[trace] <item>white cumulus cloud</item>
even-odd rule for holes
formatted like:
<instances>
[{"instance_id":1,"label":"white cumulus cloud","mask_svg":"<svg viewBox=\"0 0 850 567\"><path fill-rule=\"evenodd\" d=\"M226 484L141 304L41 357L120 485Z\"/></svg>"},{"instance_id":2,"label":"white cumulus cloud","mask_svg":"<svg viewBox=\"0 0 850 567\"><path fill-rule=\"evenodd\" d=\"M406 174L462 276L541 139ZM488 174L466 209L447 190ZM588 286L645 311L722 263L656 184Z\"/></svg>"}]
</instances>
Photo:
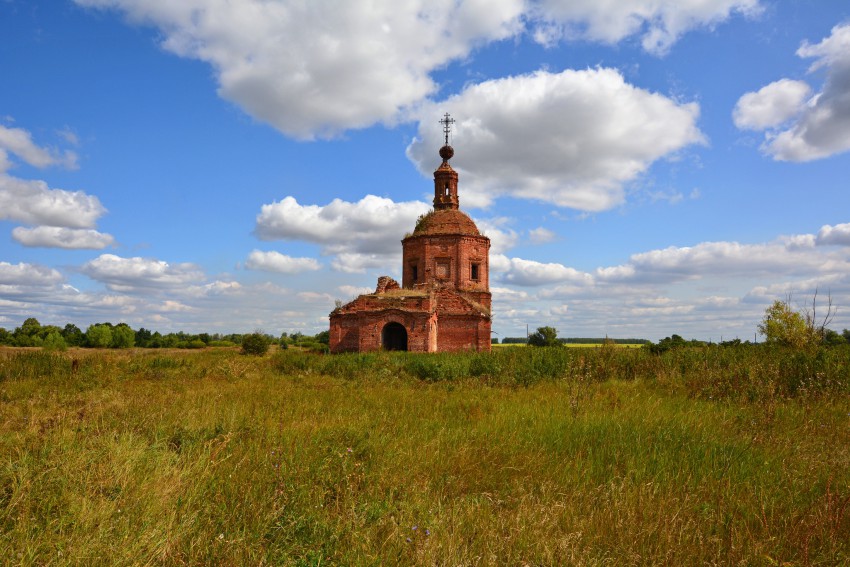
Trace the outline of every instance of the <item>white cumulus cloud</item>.
<instances>
[{"instance_id":1,"label":"white cumulus cloud","mask_svg":"<svg viewBox=\"0 0 850 567\"><path fill-rule=\"evenodd\" d=\"M162 312L178 313L181 312L190 312L194 310L194 308L178 301L170 300L166 300L157 308Z\"/></svg>"},{"instance_id":2,"label":"white cumulus cloud","mask_svg":"<svg viewBox=\"0 0 850 567\"><path fill-rule=\"evenodd\" d=\"M491 242L490 254L501 254L515 246L519 238L518 234L514 230L505 226L511 221L507 218L501 217L500 218L484 219L477 219L474 221L480 232L489 238Z\"/></svg>"},{"instance_id":3,"label":"white cumulus cloud","mask_svg":"<svg viewBox=\"0 0 850 567\"><path fill-rule=\"evenodd\" d=\"M631 36L639 36L642 46L646 51L659 55L664 54L685 33L696 28L713 26L727 19L735 12L750 16L760 13L762 9L758 0L539 0L531 3L533 14L537 16L534 32L535 39L542 44L550 44L561 39L586 39L613 44Z\"/></svg>"},{"instance_id":4,"label":"white cumulus cloud","mask_svg":"<svg viewBox=\"0 0 850 567\"><path fill-rule=\"evenodd\" d=\"M594 278L589 274L558 263L545 263L519 258L510 258L507 269L503 268L500 280L511 284L523 286L539 286L565 282L569 282L581 285L591 285Z\"/></svg>"},{"instance_id":5,"label":"white cumulus cloud","mask_svg":"<svg viewBox=\"0 0 850 567\"><path fill-rule=\"evenodd\" d=\"M344 285L340 285L337 289L347 297L355 297L364 294L374 293L374 288L366 287L362 286Z\"/></svg>"},{"instance_id":6,"label":"white cumulus cloud","mask_svg":"<svg viewBox=\"0 0 850 567\"><path fill-rule=\"evenodd\" d=\"M10 264L6 262L0 261L0 285L17 286L32 286L36 287L51 286L58 284L63 281L63 277L57 270L43 266L27 263Z\"/></svg>"},{"instance_id":7,"label":"white cumulus cloud","mask_svg":"<svg viewBox=\"0 0 850 567\"><path fill-rule=\"evenodd\" d=\"M96 220L107 212L98 198L81 191L69 191L61 189L52 189L43 180L28 180L9 175L8 170L14 166L11 155L32 166L40 168L56 165L72 168L76 167L76 154L71 151L61 151L40 146L34 142L30 133L22 128L10 128L0 125L0 220L24 223L37 226L29 228L18 227L13 230L13 238L25 246L101 249L114 243L113 237L94 230Z\"/></svg>"},{"instance_id":8,"label":"white cumulus cloud","mask_svg":"<svg viewBox=\"0 0 850 567\"><path fill-rule=\"evenodd\" d=\"M61 227L41 226L32 228L17 227L12 230L13 239L25 246L32 247L50 247L70 249L102 249L114 244L114 238L110 235L91 229L77 229Z\"/></svg>"},{"instance_id":9,"label":"white cumulus cloud","mask_svg":"<svg viewBox=\"0 0 850 567\"><path fill-rule=\"evenodd\" d=\"M746 244L725 241L700 243L693 246L678 247L673 246L632 255L627 264L596 269L595 276L599 282L655 283L660 284L722 276L730 278L763 277L780 278L795 275L818 273L823 274L850 270L848 258L840 254L813 254L814 235L796 235L792 237L781 237L770 243Z\"/></svg>"},{"instance_id":10,"label":"white cumulus cloud","mask_svg":"<svg viewBox=\"0 0 850 567\"><path fill-rule=\"evenodd\" d=\"M299 204L294 197L289 196L278 202L263 205L256 220L255 233L262 240L300 240L321 245L323 254L335 256L331 266L342 271L362 271L366 268L384 266L388 260L397 256L401 250L400 241L404 234L412 230L419 215L428 211L428 205L418 201L396 203L390 199L368 195L359 201L351 202L336 199L324 206Z\"/></svg>"},{"instance_id":11,"label":"white cumulus cloud","mask_svg":"<svg viewBox=\"0 0 850 567\"><path fill-rule=\"evenodd\" d=\"M38 180L23 180L0 173L0 220L10 220L35 225L43 225L76 228L92 228L98 218L106 212L98 198L80 191L68 191L60 189L50 189L45 182Z\"/></svg>"},{"instance_id":12,"label":"white cumulus cloud","mask_svg":"<svg viewBox=\"0 0 850 567\"><path fill-rule=\"evenodd\" d=\"M750 15L760 12L759 0L501 0L373 0L367 4L321 0L307 2L246 0L74 0L83 7L118 10L134 23L156 27L163 48L181 57L199 60L209 64L215 75L220 96L238 105L254 118L269 123L288 136L304 139L335 136L346 130L367 127L380 122L392 124L404 117L406 111L435 96L440 87L431 75L451 62L465 60L477 47L529 33L538 42L549 44L568 38L614 43L637 36L646 51L662 55L684 34L693 29L711 27L738 13Z\"/></svg>"},{"instance_id":13,"label":"white cumulus cloud","mask_svg":"<svg viewBox=\"0 0 850 567\"><path fill-rule=\"evenodd\" d=\"M542 244L552 242L557 238L557 234L550 230L543 227L537 227L539 228L532 229L528 231L528 235L531 242L535 244Z\"/></svg>"},{"instance_id":14,"label":"white cumulus cloud","mask_svg":"<svg viewBox=\"0 0 850 567\"><path fill-rule=\"evenodd\" d=\"M367 195L358 202L350 202L337 199L326 205L300 205L294 197L289 196L276 203L263 205L256 219L255 234L262 240L295 240L319 244L323 255L332 257L330 264L334 270L349 273L361 273L369 269L396 270L400 259L402 238L413 230L418 217L429 210L429 205L420 201L396 202L387 198ZM491 254L499 254L514 246L518 240L517 232L505 226L510 222L506 217L475 220L480 231L491 239ZM260 265L270 265L274 261L272 256L262 259L255 250L246 266L253 269L262 269ZM309 258L283 260L273 256L281 264L292 265L294 260L300 260L301 269L318 269L319 263Z\"/></svg>"},{"instance_id":15,"label":"white cumulus cloud","mask_svg":"<svg viewBox=\"0 0 850 567\"><path fill-rule=\"evenodd\" d=\"M819 231L816 238L816 245L835 245L850 246L850 223L843 223L834 226L828 225L824 225Z\"/></svg>"},{"instance_id":16,"label":"white cumulus cloud","mask_svg":"<svg viewBox=\"0 0 850 567\"><path fill-rule=\"evenodd\" d=\"M767 86L756 93L747 93L739 101L735 117L738 127L767 130L761 151L777 160L801 162L824 158L850 150L850 51L850 23L833 27L829 37L814 45L804 42L796 52L799 57L816 59L809 70L826 69L826 79L823 89L810 98L805 105L799 104L804 96L804 83L784 79Z\"/></svg>"},{"instance_id":17,"label":"white cumulus cloud","mask_svg":"<svg viewBox=\"0 0 850 567\"><path fill-rule=\"evenodd\" d=\"M755 92L747 93L740 98L733 111L733 119L736 126L741 129L762 130L778 126L782 124L803 110L805 101L811 92L811 88L806 82L787 79L782 79L766 86Z\"/></svg>"},{"instance_id":18,"label":"white cumulus cloud","mask_svg":"<svg viewBox=\"0 0 850 567\"><path fill-rule=\"evenodd\" d=\"M319 270L321 266L317 260L305 257L297 258L286 255L276 251L266 251L254 250L250 253L245 265L249 269L288 274L297 274L302 272Z\"/></svg>"},{"instance_id":19,"label":"white cumulus cloud","mask_svg":"<svg viewBox=\"0 0 850 567\"><path fill-rule=\"evenodd\" d=\"M82 273L104 284L111 290L127 292L155 288L155 289L182 288L190 284L204 279L204 274L195 264L186 263L170 264L164 261L148 258L137 257L125 258L111 254L104 254L84 264L81 269Z\"/></svg>"},{"instance_id":20,"label":"white cumulus cloud","mask_svg":"<svg viewBox=\"0 0 850 567\"><path fill-rule=\"evenodd\" d=\"M26 163L35 167L42 168L54 165L60 165L71 168L75 168L77 156L73 151L60 152L42 147L34 143L31 135L28 131L21 128L10 128L0 125L0 172L5 171L11 164L8 160L8 153L15 154Z\"/></svg>"},{"instance_id":21,"label":"white cumulus cloud","mask_svg":"<svg viewBox=\"0 0 850 567\"><path fill-rule=\"evenodd\" d=\"M540 72L484 82L471 86L438 106L458 118L455 166L460 176L462 202L485 207L494 197L503 196L538 200L585 211L607 210L623 202L625 185L646 171L654 161L671 155L689 145L703 143L705 139L696 124L700 109L696 103L685 103L629 85L617 69L598 68L578 71L566 70L560 73ZM442 130L435 120L420 121L418 136L407 149L408 154L423 174L430 174L436 164L435 149L442 145ZM423 117L438 115L437 105L425 105L421 111Z\"/></svg>"},{"instance_id":22,"label":"white cumulus cloud","mask_svg":"<svg viewBox=\"0 0 850 567\"><path fill-rule=\"evenodd\" d=\"M347 129L366 127L378 122L392 122L400 111L434 93L438 88L428 73L453 60L465 58L476 45L516 35L521 29L522 0L475 0L460 2L453 0L378 0L368 3L313 0L306 2L272 2L261 0L76 0L81 6L119 9L136 22L154 25L162 35L162 47L180 56L208 62L214 70L222 97L235 103L257 119L267 122L288 135L300 138L332 136Z\"/></svg>"}]
</instances>

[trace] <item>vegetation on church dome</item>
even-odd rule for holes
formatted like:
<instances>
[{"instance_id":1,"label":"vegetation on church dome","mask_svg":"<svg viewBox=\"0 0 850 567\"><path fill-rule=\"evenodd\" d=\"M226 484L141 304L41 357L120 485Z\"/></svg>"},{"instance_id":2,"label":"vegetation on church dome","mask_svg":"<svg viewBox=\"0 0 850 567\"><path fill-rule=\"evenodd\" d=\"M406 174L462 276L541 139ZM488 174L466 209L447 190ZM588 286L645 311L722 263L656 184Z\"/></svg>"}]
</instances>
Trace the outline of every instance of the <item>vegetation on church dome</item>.
<instances>
[{"instance_id":1,"label":"vegetation on church dome","mask_svg":"<svg viewBox=\"0 0 850 567\"><path fill-rule=\"evenodd\" d=\"M387 290L379 294L372 294L377 295L384 297L425 297L428 295L428 291L423 289L405 288L394 288L396 289Z\"/></svg>"},{"instance_id":2,"label":"vegetation on church dome","mask_svg":"<svg viewBox=\"0 0 850 567\"><path fill-rule=\"evenodd\" d=\"M427 221L435 212L433 209L431 209L425 213L421 214L417 219L414 230L414 233L419 231L424 225Z\"/></svg>"}]
</instances>

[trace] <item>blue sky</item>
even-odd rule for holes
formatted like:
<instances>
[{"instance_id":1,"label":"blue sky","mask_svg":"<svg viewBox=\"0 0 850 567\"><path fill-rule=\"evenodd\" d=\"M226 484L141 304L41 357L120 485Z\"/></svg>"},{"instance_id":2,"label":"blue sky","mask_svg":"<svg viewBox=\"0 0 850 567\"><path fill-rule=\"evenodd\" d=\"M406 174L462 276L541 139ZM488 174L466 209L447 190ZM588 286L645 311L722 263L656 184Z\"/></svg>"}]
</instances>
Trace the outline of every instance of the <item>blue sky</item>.
<instances>
[{"instance_id":1,"label":"blue sky","mask_svg":"<svg viewBox=\"0 0 850 567\"><path fill-rule=\"evenodd\" d=\"M122 322L166 332L323 331L333 304L374 288L377 275L399 276L401 239L431 202L431 173L439 164L440 116L449 111L457 120L453 141L461 204L490 238L495 332L520 337L528 326L554 325L563 336L751 338L767 304L790 295L801 307L816 291L839 307L832 328L850 328L850 5L842 1L692 0L504 0L342 3L241 0L110 0L42 1L0 0L0 248L0 327L13 328L32 315L45 324Z\"/></svg>"}]
</instances>

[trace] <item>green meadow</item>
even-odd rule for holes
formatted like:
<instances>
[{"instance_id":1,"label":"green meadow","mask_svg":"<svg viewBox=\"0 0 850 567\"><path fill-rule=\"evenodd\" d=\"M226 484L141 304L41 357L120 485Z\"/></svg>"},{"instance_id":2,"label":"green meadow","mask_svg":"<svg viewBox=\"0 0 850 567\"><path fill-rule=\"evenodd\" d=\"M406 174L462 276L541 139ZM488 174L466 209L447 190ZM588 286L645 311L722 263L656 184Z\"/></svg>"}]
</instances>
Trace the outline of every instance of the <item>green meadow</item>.
<instances>
[{"instance_id":1,"label":"green meadow","mask_svg":"<svg viewBox=\"0 0 850 567\"><path fill-rule=\"evenodd\" d=\"M182 351L0 349L0 564L31 565L850 565L850 347L799 351L748 345L674 349L661 354L627 348L501 348L487 354L378 353L325 356L288 349L253 358L229 349Z\"/></svg>"}]
</instances>

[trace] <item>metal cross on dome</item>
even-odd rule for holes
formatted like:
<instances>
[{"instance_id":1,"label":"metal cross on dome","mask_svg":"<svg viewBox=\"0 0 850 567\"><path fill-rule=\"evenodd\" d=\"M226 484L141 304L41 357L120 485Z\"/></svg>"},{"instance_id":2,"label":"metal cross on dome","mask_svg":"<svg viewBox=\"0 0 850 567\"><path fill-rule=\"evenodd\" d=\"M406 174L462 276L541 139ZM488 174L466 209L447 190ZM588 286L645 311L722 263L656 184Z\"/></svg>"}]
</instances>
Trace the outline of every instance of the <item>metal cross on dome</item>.
<instances>
[{"instance_id":1,"label":"metal cross on dome","mask_svg":"<svg viewBox=\"0 0 850 567\"><path fill-rule=\"evenodd\" d=\"M449 113L446 113L443 119L442 118L439 122L443 125L443 129L445 137L445 145L448 146L449 144L449 137L451 130L451 125L455 123L455 119L451 118Z\"/></svg>"}]
</instances>

